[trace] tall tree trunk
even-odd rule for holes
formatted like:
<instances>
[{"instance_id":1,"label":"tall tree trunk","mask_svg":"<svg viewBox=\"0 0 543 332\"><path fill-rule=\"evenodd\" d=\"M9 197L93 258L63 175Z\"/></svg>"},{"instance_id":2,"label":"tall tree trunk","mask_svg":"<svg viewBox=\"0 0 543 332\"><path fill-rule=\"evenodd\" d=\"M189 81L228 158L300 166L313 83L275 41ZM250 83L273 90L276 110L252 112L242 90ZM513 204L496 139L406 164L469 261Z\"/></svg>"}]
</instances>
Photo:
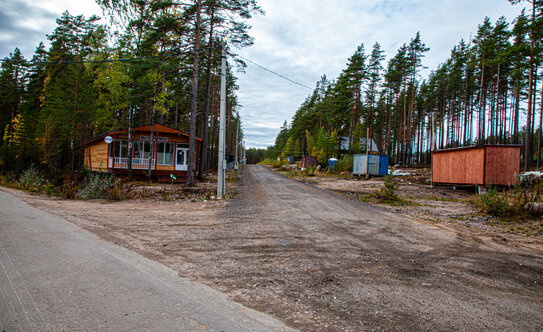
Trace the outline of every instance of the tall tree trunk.
<instances>
[{"instance_id":1,"label":"tall tree trunk","mask_svg":"<svg viewBox=\"0 0 543 332\"><path fill-rule=\"evenodd\" d=\"M208 154L209 136L208 132L209 124L208 126L209 116L209 104L211 84L211 70L212 64L213 44L214 18L215 8L214 4L212 4L210 20L210 27L208 51L207 53L208 59L208 65L206 69L206 77L204 101L204 108L202 126L202 140L200 150L199 152L200 158L198 174L198 180L203 180L206 173L208 169Z\"/></svg>"},{"instance_id":2,"label":"tall tree trunk","mask_svg":"<svg viewBox=\"0 0 543 332\"><path fill-rule=\"evenodd\" d=\"M528 101L528 105L527 120L525 137L525 159L524 170L527 171L529 170L531 155L531 130L532 104L533 87L534 65L534 49L535 43L534 39L535 19L535 15L536 1L532 0L532 22L530 32L530 38L531 42L530 47L530 61L529 78Z\"/></svg>"},{"instance_id":3,"label":"tall tree trunk","mask_svg":"<svg viewBox=\"0 0 543 332\"><path fill-rule=\"evenodd\" d=\"M191 101L190 124L189 147L189 151L187 171L187 186L194 186L195 180L194 176L195 170L196 142L198 94L198 86L199 58L200 48L201 18L202 0L195 0L196 8L196 14L194 46L194 57L192 79L192 92Z\"/></svg>"},{"instance_id":4,"label":"tall tree trunk","mask_svg":"<svg viewBox=\"0 0 543 332\"><path fill-rule=\"evenodd\" d=\"M540 103L540 118L539 125L538 142L537 161L537 168L539 169L541 165L540 163L541 157L541 146L542 136L543 116L543 86L541 90Z\"/></svg>"},{"instance_id":5,"label":"tall tree trunk","mask_svg":"<svg viewBox=\"0 0 543 332\"><path fill-rule=\"evenodd\" d=\"M519 121L520 101L520 91L519 80L517 79L515 83L515 94L514 125L514 144L518 144L519 142Z\"/></svg>"}]
</instances>

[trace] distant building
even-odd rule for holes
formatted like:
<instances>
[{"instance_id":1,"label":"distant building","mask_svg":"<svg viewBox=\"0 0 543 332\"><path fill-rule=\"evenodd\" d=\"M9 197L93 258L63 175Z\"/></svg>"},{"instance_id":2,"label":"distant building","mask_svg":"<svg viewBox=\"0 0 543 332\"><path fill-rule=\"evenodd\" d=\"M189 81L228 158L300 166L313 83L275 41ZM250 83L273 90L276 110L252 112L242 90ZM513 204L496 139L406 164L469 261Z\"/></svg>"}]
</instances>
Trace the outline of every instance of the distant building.
<instances>
[{"instance_id":1,"label":"distant building","mask_svg":"<svg viewBox=\"0 0 543 332\"><path fill-rule=\"evenodd\" d=\"M140 126L133 129L132 169L134 175L147 175L150 161L152 175L159 179L169 179L172 174L181 182L186 180L188 166L189 134L160 124L155 124L153 134L151 138L151 125ZM86 143L84 157L84 166L90 170L122 175L128 173L128 129L121 129L102 134L92 139ZM196 137L195 170L197 163L198 149L202 139Z\"/></svg>"},{"instance_id":2,"label":"distant building","mask_svg":"<svg viewBox=\"0 0 543 332\"><path fill-rule=\"evenodd\" d=\"M349 136L343 136L341 137L340 138L340 150L343 151L349 151L350 149L350 142L351 140ZM377 145L373 139L370 139L370 144L369 149L370 153L379 153L379 149L378 149ZM360 148L359 150L354 152L365 152L366 150L366 144L367 138L363 137L365 138L360 138Z\"/></svg>"}]
</instances>

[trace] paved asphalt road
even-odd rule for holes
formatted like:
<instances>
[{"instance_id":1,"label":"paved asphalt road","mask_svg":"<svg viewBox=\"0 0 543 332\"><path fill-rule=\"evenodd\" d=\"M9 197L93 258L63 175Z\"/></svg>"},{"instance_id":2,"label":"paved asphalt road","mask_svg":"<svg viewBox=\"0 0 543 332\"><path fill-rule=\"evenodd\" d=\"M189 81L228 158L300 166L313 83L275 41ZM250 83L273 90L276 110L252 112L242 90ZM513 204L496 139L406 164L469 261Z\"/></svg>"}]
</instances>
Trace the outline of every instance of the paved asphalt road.
<instances>
[{"instance_id":1,"label":"paved asphalt road","mask_svg":"<svg viewBox=\"0 0 543 332\"><path fill-rule=\"evenodd\" d=\"M176 272L158 263L149 260L135 253L110 243L57 217L32 207L0 189L0 331L35 331L96 330L131 331L135 330L168 331L188 331L197 330L220 331L281 331L289 329L275 319L230 301L222 294L204 286L179 277Z\"/></svg>"}]
</instances>

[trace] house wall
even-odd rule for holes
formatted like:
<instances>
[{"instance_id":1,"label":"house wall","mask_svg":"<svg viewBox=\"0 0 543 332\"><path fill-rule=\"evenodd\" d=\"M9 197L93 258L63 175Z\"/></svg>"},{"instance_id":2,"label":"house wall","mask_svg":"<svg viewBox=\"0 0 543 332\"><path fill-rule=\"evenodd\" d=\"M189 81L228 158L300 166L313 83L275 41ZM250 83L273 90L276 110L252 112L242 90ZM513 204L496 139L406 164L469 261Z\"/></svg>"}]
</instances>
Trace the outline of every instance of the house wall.
<instances>
[{"instance_id":1,"label":"house wall","mask_svg":"<svg viewBox=\"0 0 543 332\"><path fill-rule=\"evenodd\" d=\"M101 172L112 172L122 174L126 173L126 169L118 168L108 169L109 149L108 144L101 140L97 140L85 147L85 158L84 163L86 167L94 171L98 171L101 164ZM170 166L162 165L156 165L153 171L155 175L168 175L173 172L178 177L186 178L186 171L175 171L175 161L174 159L174 165ZM154 133L154 137L168 137L168 143L175 143L188 144L189 138L186 136L168 133ZM127 140L129 135L125 132L110 133L114 140ZM133 136L133 140L141 140L141 136L151 136L150 132L136 132ZM200 142L196 140L195 165L195 170L197 165L197 152L200 147ZM133 171L136 173L143 173L148 171L145 169L141 169ZM156 149L154 149L155 156L156 158Z\"/></svg>"},{"instance_id":2,"label":"house wall","mask_svg":"<svg viewBox=\"0 0 543 332\"><path fill-rule=\"evenodd\" d=\"M85 147L84 158L84 164L86 168L95 171L108 172L108 144L103 141L99 141Z\"/></svg>"},{"instance_id":3,"label":"house wall","mask_svg":"<svg viewBox=\"0 0 543 332\"><path fill-rule=\"evenodd\" d=\"M490 146L486 148L486 161L485 184L506 185L514 185L516 182L516 177L521 173L520 157L521 149L518 147L496 147Z\"/></svg>"},{"instance_id":4,"label":"house wall","mask_svg":"<svg viewBox=\"0 0 543 332\"><path fill-rule=\"evenodd\" d=\"M434 183L455 184L484 184L485 174L485 147L471 149L436 152L433 153L432 170L432 180Z\"/></svg>"}]
</instances>

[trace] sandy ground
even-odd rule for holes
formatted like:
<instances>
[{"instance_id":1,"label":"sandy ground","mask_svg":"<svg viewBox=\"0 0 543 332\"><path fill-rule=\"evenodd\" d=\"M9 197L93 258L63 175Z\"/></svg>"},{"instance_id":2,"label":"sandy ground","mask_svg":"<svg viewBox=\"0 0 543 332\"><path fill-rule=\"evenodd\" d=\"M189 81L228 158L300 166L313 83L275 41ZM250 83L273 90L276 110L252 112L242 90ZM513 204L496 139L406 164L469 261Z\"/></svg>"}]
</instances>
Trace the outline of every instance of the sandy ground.
<instances>
[{"instance_id":1,"label":"sandy ground","mask_svg":"<svg viewBox=\"0 0 543 332\"><path fill-rule=\"evenodd\" d=\"M406 203L392 206L388 204L381 203L374 199L369 199L368 203L378 206L392 209L397 212L403 213L418 220L434 222L459 224L483 230L498 235L504 235L511 234L543 238L543 218L516 221L504 220L482 213L477 205L479 198L474 187L430 186L430 168L411 168L397 170L411 175L394 176L399 186L397 193ZM369 179L347 176L342 177L320 176L303 177L293 172L283 172L279 172L300 182L311 184L323 189L333 191L351 198L365 200L366 195L374 193L383 187L383 177L374 177Z\"/></svg>"},{"instance_id":2,"label":"sandy ground","mask_svg":"<svg viewBox=\"0 0 543 332\"><path fill-rule=\"evenodd\" d=\"M238 188L239 194L229 201L210 200L205 202L194 199L169 201L155 200L130 200L119 202L62 200L10 190L31 204L62 217L111 241L129 248L176 269L183 276L205 283L247 306L273 315L291 326L305 331L416 330L543 330L543 241L539 238L500 233L453 223L437 223L411 217L400 207L385 209L367 204L280 176L263 167L247 167ZM341 179L321 186L331 189L335 186L345 187ZM460 215L460 209L451 213Z\"/></svg>"}]
</instances>

